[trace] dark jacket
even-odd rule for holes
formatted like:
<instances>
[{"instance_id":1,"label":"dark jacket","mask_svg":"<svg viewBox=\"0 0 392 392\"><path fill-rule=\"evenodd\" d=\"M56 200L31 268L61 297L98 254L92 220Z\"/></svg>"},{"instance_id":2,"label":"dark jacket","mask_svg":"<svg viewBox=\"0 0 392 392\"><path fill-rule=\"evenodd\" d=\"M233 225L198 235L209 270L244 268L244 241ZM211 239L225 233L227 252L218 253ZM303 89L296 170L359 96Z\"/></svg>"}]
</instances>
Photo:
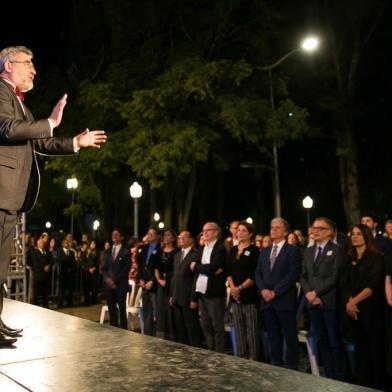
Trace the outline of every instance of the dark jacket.
<instances>
[{"instance_id":1,"label":"dark jacket","mask_svg":"<svg viewBox=\"0 0 392 392\"><path fill-rule=\"evenodd\" d=\"M318 268L315 264L315 257L318 247L317 243L305 250L303 264L302 274L300 280L302 288L305 294L310 291L314 290L323 303L321 308L331 310L336 309L337 303L338 283L339 273L344 257L342 248L338 245L330 241L325 246L322 252ZM309 307L314 307L307 300L305 304Z\"/></svg>"},{"instance_id":2,"label":"dark jacket","mask_svg":"<svg viewBox=\"0 0 392 392\"><path fill-rule=\"evenodd\" d=\"M43 154L54 155L73 154L73 138L55 138L51 137L50 125L47 119L35 121L30 111L24 106L26 114L24 114L19 101L10 85L0 78L0 199L0 209L11 211L27 212L32 209L37 199L39 188L39 171L36 159L36 152Z\"/></svg>"},{"instance_id":3,"label":"dark jacket","mask_svg":"<svg viewBox=\"0 0 392 392\"><path fill-rule=\"evenodd\" d=\"M195 267L196 281L199 274L208 275L207 292L204 294L206 298L226 298L226 265L227 251L223 244L217 241L212 250L209 264L202 264L201 262L204 249L204 246L199 249L196 258L196 265ZM197 298L197 293L193 293L193 299ZM221 268L223 272L215 274Z\"/></svg>"},{"instance_id":4,"label":"dark jacket","mask_svg":"<svg viewBox=\"0 0 392 392\"><path fill-rule=\"evenodd\" d=\"M113 261L112 252L112 247L104 253L104 260L102 269L102 273L104 288L109 288L106 284L106 279L111 278L114 282L116 286L116 289L121 290L127 291L129 285L128 280L128 276L131 266L130 251L123 246L121 246L120 250L119 250L115 259Z\"/></svg>"},{"instance_id":5,"label":"dark jacket","mask_svg":"<svg viewBox=\"0 0 392 392\"><path fill-rule=\"evenodd\" d=\"M261 298L261 309L272 307L279 311L295 311L297 306L297 294L296 281L298 280L301 268L301 259L300 252L297 246L290 245L285 242L276 259L272 271L270 271L270 255L272 250L272 246L262 250L259 259L255 275L256 282L259 293L264 289L268 289L274 291L276 296L269 304Z\"/></svg>"},{"instance_id":6,"label":"dark jacket","mask_svg":"<svg viewBox=\"0 0 392 392\"><path fill-rule=\"evenodd\" d=\"M52 258L49 252L46 252L44 255L38 248L33 248L30 253L30 260L33 273L33 281L49 281L51 274L51 269L47 273L44 269L45 266L48 265L52 266L53 262L52 263Z\"/></svg>"},{"instance_id":7,"label":"dark jacket","mask_svg":"<svg viewBox=\"0 0 392 392\"><path fill-rule=\"evenodd\" d=\"M162 253L161 247L159 243L157 243L155 248L151 254L148 260L147 259L148 254L149 244L143 245L139 250L137 255L138 273L138 280L144 280L145 283L152 281L154 284L150 291L155 292L157 288L155 275L154 270L159 267L160 263L161 263Z\"/></svg>"},{"instance_id":8,"label":"dark jacket","mask_svg":"<svg viewBox=\"0 0 392 392\"><path fill-rule=\"evenodd\" d=\"M190 302L192 298L192 292L194 287L195 277L194 273L190 270L190 266L191 262L196 260L196 253L193 249L188 252L185 258L181 261L182 254L181 251L176 253L174 257L173 272L171 283L170 291L170 295L173 299L174 303L180 306L189 306Z\"/></svg>"}]
</instances>

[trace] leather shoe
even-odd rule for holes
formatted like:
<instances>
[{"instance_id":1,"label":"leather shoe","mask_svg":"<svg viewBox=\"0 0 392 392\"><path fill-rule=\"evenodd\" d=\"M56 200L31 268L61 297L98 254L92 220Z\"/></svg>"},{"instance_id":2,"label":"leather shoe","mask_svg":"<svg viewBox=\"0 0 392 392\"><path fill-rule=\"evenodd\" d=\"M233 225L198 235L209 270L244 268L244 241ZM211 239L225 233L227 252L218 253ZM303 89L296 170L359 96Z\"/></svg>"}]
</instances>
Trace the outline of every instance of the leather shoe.
<instances>
[{"instance_id":1,"label":"leather shoe","mask_svg":"<svg viewBox=\"0 0 392 392\"><path fill-rule=\"evenodd\" d=\"M17 331L19 330L10 330L4 326L0 326L0 336L3 335L10 337L17 337L21 336L20 332Z\"/></svg>"},{"instance_id":2,"label":"leather shoe","mask_svg":"<svg viewBox=\"0 0 392 392\"><path fill-rule=\"evenodd\" d=\"M10 347L18 340L16 339L9 339L5 338L3 334L0 334L0 348L3 347Z\"/></svg>"},{"instance_id":3,"label":"leather shoe","mask_svg":"<svg viewBox=\"0 0 392 392\"><path fill-rule=\"evenodd\" d=\"M0 329L4 329L8 331L9 332L20 334L23 330L24 329L16 329L9 327L6 325L4 323L1 319L0 322Z\"/></svg>"}]
</instances>

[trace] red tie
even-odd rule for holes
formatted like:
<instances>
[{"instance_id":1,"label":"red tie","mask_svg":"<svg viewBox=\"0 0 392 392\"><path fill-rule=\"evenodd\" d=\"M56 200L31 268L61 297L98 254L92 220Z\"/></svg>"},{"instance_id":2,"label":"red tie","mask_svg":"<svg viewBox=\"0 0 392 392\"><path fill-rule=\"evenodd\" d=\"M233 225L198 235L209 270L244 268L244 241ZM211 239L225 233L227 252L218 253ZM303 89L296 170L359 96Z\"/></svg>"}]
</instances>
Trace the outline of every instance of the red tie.
<instances>
[{"instance_id":1,"label":"red tie","mask_svg":"<svg viewBox=\"0 0 392 392\"><path fill-rule=\"evenodd\" d=\"M23 103L24 100L24 95L20 89L18 89L20 88L16 86L15 91L16 95L17 95Z\"/></svg>"}]
</instances>

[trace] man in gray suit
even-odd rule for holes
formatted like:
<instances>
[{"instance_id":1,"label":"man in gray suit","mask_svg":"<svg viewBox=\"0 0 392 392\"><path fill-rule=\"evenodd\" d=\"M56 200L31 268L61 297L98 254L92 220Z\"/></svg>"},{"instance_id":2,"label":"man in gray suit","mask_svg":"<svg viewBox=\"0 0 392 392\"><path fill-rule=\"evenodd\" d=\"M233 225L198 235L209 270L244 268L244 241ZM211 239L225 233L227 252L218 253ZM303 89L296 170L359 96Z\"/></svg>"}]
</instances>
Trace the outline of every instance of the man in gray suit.
<instances>
[{"instance_id":1,"label":"man in gray suit","mask_svg":"<svg viewBox=\"0 0 392 392\"><path fill-rule=\"evenodd\" d=\"M3 289L8 271L13 237L18 214L30 211L33 207L37 198L39 189L39 171L36 159L36 153L52 155L72 155L78 152L81 147L98 147L107 140L105 132L100 130L90 132L88 129L73 138L53 138L53 129L60 125L64 108L66 104L67 95L65 94L56 105L48 118L35 120L29 110L25 105L23 93L33 89L33 81L36 73L32 59L33 55L30 50L22 46L4 48L0 53L0 347L12 345L17 339L6 339L5 336L15 337L20 334L21 330L8 328L1 319L3 304Z\"/></svg>"},{"instance_id":2,"label":"man in gray suit","mask_svg":"<svg viewBox=\"0 0 392 392\"><path fill-rule=\"evenodd\" d=\"M320 358L323 364L326 376L330 378L339 379L343 379L344 373L344 362L341 338L339 333L337 293L339 270L344 256L342 247L331 241L334 234L334 222L327 218L320 217L315 220L312 227L314 242L312 246L306 249L304 255L303 268L300 281L305 294L306 302L309 312L311 324L311 330L316 340Z\"/></svg>"}]
</instances>

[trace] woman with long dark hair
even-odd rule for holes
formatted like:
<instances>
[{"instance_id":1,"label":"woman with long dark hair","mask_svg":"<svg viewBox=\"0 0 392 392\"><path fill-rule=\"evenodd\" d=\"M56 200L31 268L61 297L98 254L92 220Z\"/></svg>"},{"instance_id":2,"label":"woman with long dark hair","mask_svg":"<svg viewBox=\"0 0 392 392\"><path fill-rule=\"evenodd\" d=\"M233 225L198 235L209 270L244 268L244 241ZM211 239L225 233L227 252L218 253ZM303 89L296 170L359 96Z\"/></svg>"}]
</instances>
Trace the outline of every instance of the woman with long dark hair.
<instances>
[{"instance_id":1,"label":"woman with long dark hair","mask_svg":"<svg viewBox=\"0 0 392 392\"><path fill-rule=\"evenodd\" d=\"M165 229L162 234L162 257L158 265L155 266L155 276L158 283L156 297L156 336L159 337L171 340L175 340L173 310L169 303L170 286L173 270L174 256L178 249L176 245L177 239L176 233L171 229Z\"/></svg>"},{"instance_id":2,"label":"woman with long dark hair","mask_svg":"<svg viewBox=\"0 0 392 392\"><path fill-rule=\"evenodd\" d=\"M383 377L385 364L383 359L384 346L384 307L385 303L383 294L384 270L383 255L375 249L373 235L369 228L362 224L357 224L351 229L347 260L343 265L340 280L340 286L341 298L345 316L343 321L345 335L350 337L355 348L355 374L356 382L361 385L380 389L383 385Z\"/></svg>"}]
</instances>

